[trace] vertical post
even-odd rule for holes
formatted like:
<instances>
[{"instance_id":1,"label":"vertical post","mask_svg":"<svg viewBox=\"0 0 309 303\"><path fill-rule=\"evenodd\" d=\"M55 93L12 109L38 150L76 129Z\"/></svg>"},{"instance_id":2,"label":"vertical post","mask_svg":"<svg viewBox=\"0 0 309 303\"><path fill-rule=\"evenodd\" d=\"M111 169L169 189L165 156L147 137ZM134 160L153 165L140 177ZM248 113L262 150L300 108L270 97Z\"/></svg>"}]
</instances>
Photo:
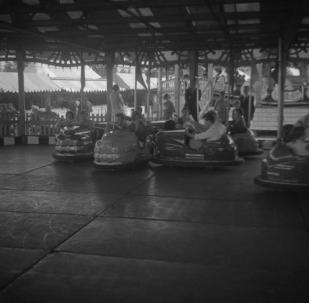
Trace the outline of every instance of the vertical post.
<instances>
[{"instance_id":1,"label":"vertical post","mask_svg":"<svg viewBox=\"0 0 309 303\"><path fill-rule=\"evenodd\" d=\"M196 86L197 66L197 62L198 56L197 51L190 51L189 54L189 63L190 81L190 87L192 90L192 92L197 92L196 93L196 103L194 109L192 105L192 110L191 115L192 113L193 118L198 120L198 106L197 102L198 98L198 91L196 91ZM194 97L194 93L193 94Z\"/></svg>"},{"instance_id":2,"label":"vertical post","mask_svg":"<svg viewBox=\"0 0 309 303\"><path fill-rule=\"evenodd\" d=\"M137 63L134 69L135 76L134 79L134 110L138 109L137 108Z\"/></svg>"},{"instance_id":3,"label":"vertical post","mask_svg":"<svg viewBox=\"0 0 309 303\"><path fill-rule=\"evenodd\" d=\"M197 66L197 51L190 51L189 56L189 62L190 80L190 87L193 89L195 89L196 85Z\"/></svg>"},{"instance_id":4,"label":"vertical post","mask_svg":"<svg viewBox=\"0 0 309 303\"><path fill-rule=\"evenodd\" d=\"M175 95L175 106L177 115L180 116L180 67L179 63L177 63L174 68L175 74L175 81L174 85Z\"/></svg>"},{"instance_id":5,"label":"vertical post","mask_svg":"<svg viewBox=\"0 0 309 303\"><path fill-rule=\"evenodd\" d=\"M279 141L282 137L282 130L284 115L283 117L284 111L284 85L285 79L284 81L285 75L285 70L284 49L284 41L282 37L279 37L278 44L278 63L279 67L278 72L278 129L277 138Z\"/></svg>"},{"instance_id":6,"label":"vertical post","mask_svg":"<svg viewBox=\"0 0 309 303\"><path fill-rule=\"evenodd\" d=\"M20 136L24 136L25 134L25 102L24 81L24 51L20 49L19 48L16 52L17 58L18 79L18 93L19 91L18 99L18 109L19 113L18 130L18 135Z\"/></svg>"},{"instance_id":7,"label":"vertical post","mask_svg":"<svg viewBox=\"0 0 309 303\"><path fill-rule=\"evenodd\" d=\"M253 76L254 62L252 62L251 67L250 75L249 92L248 91L249 95L248 112L248 121L246 121L248 127L250 128L251 120L252 116L251 118L252 106L254 101L253 92Z\"/></svg>"},{"instance_id":8,"label":"vertical post","mask_svg":"<svg viewBox=\"0 0 309 303\"><path fill-rule=\"evenodd\" d=\"M162 117L162 110L163 106L162 101L162 67L159 67L158 70L158 85L157 90L159 106L160 109L159 114L158 120L160 120Z\"/></svg>"},{"instance_id":9,"label":"vertical post","mask_svg":"<svg viewBox=\"0 0 309 303\"><path fill-rule=\"evenodd\" d=\"M197 120L199 120L200 110L200 106L199 97L200 93L199 95L200 87L199 79L197 76L196 83L196 104L197 116Z\"/></svg>"},{"instance_id":10,"label":"vertical post","mask_svg":"<svg viewBox=\"0 0 309 303\"><path fill-rule=\"evenodd\" d=\"M230 60L229 65L228 82L228 86L227 99L227 103L225 104L226 108L226 118L228 122L229 116L231 96L232 94L233 96L234 82L234 73L235 69L234 60L234 56L232 50L230 50Z\"/></svg>"},{"instance_id":11,"label":"vertical post","mask_svg":"<svg viewBox=\"0 0 309 303\"><path fill-rule=\"evenodd\" d=\"M151 70L151 64L149 61L149 64L147 72L147 92L146 109L146 116L148 120L150 116L149 110L150 96L150 86Z\"/></svg>"},{"instance_id":12,"label":"vertical post","mask_svg":"<svg viewBox=\"0 0 309 303\"><path fill-rule=\"evenodd\" d=\"M138 70L138 66L139 64L138 60L139 60L137 52L136 53L136 61L135 66L134 83L134 110L138 109L137 108L137 84Z\"/></svg>"},{"instance_id":13,"label":"vertical post","mask_svg":"<svg viewBox=\"0 0 309 303\"><path fill-rule=\"evenodd\" d=\"M112 91L113 81L113 77L114 57L114 51L110 50L109 49L106 53L106 69L107 89L107 109L106 120L109 121L111 120L111 108L110 95Z\"/></svg>"},{"instance_id":14,"label":"vertical post","mask_svg":"<svg viewBox=\"0 0 309 303\"><path fill-rule=\"evenodd\" d=\"M232 52L231 50L230 55L229 69L228 80L228 97L230 101L230 95L233 94L234 84L234 68L235 70L234 61L234 57Z\"/></svg>"},{"instance_id":15,"label":"vertical post","mask_svg":"<svg viewBox=\"0 0 309 303\"><path fill-rule=\"evenodd\" d=\"M85 78L85 64L83 59L83 55L81 52L81 77L80 79L81 83L80 96L80 100L81 104L80 107L82 111L85 107L85 104L84 91L86 79Z\"/></svg>"},{"instance_id":16,"label":"vertical post","mask_svg":"<svg viewBox=\"0 0 309 303\"><path fill-rule=\"evenodd\" d=\"M169 77L168 66L166 66L165 69L165 85L164 96L166 93L170 94L169 87ZM164 117L164 105L163 103L162 114L163 119Z\"/></svg>"}]
</instances>

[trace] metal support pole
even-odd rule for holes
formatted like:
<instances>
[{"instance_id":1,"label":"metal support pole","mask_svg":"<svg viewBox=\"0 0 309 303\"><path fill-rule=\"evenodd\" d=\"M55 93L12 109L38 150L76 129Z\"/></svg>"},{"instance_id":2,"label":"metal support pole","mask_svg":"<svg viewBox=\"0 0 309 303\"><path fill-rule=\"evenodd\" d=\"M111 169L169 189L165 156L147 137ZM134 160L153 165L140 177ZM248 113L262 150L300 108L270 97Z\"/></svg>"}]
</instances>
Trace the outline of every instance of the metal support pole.
<instances>
[{"instance_id":1,"label":"metal support pole","mask_svg":"<svg viewBox=\"0 0 309 303\"><path fill-rule=\"evenodd\" d=\"M24 81L24 51L20 49L16 51L17 59L18 79L18 94L19 92L18 99L18 109L19 113L18 130L18 135L20 136L24 136L25 134L25 102Z\"/></svg>"},{"instance_id":2,"label":"metal support pole","mask_svg":"<svg viewBox=\"0 0 309 303\"><path fill-rule=\"evenodd\" d=\"M148 120L150 116L149 108L150 98L150 86L151 70L151 65L149 61L149 65L147 73L147 91L146 108L146 116Z\"/></svg>"},{"instance_id":3,"label":"metal support pole","mask_svg":"<svg viewBox=\"0 0 309 303\"><path fill-rule=\"evenodd\" d=\"M134 110L138 109L137 108L137 63L134 70L135 75L134 73L135 76L134 77Z\"/></svg>"},{"instance_id":4,"label":"metal support pole","mask_svg":"<svg viewBox=\"0 0 309 303\"><path fill-rule=\"evenodd\" d=\"M85 76L85 64L83 59L83 55L81 53L81 76L80 81L81 81L80 98L80 102L81 102L80 106L81 110L84 110L85 108L85 103L84 90L86 81Z\"/></svg>"},{"instance_id":5,"label":"metal support pole","mask_svg":"<svg viewBox=\"0 0 309 303\"><path fill-rule=\"evenodd\" d=\"M176 65L175 63L175 81L174 85L175 95L175 106L177 115L180 116L180 66L178 62Z\"/></svg>"},{"instance_id":6,"label":"metal support pole","mask_svg":"<svg viewBox=\"0 0 309 303\"><path fill-rule=\"evenodd\" d=\"M114 51L107 51L106 54L106 70L107 88L107 109L106 120L109 121L111 120L111 110L110 95L112 91L113 81L113 76L114 58Z\"/></svg>"},{"instance_id":7,"label":"metal support pole","mask_svg":"<svg viewBox=\"0 0 309 303\"><path fill-rule=\"evenodd\" d=\"M138 109L137 108L137 85L138 71L139 61L138 63L139 57L138 59L138 54L136 51L136 61L135 66L134 83L134 110Z\"/></svg>"},{"instance_id":8,"label":"metal support pole","mask_svg":"<svg viewBox=\"0 0 309 303\"><path fill-rule=\"evenodd\" d=\"M285 70L284 49L284 41L282 37L279 37L278 44L278 63L279 67L278 72L278 127L277 138L279 141L282 137L282 131L284 116L284 94Z\"/></svg>"},{"instance_id":9,"label":"metal support pole","mask_svg":"<svg viewBox=\"0 0 309 303\"><path fill-rule=\"evenodd\" d=\"M255 63L256 62L252 62L251 66L250 77L249 90L248 94L249 92L248 112L248 118L246 122L248 127L250 128L251 120L252 116L251 118L252 106L254 101L253 92L253 71Z\"/></svg>"},{"instance_id":10,"label":"metal support pole","mask_svg":"<svg viewBox=\"0 0 309 303\"><path fill-rule=\"evenodd\" d=\"M193 115L194 119L197 119L198 121L198 106L197 102L198 98L198 91L196 87L197 79L196 80L198 65L197 60L198 62L198 55L197 51L190 51L189 54L189 61L190 81L190 87L193 93L196 89L196 100L195 108L192 107L192 111L191 114Z\"/></svg>"},{"instance_id":11,"label":"metal support pole","mask_svg":"<svg viewBox=\"0 0 309 303\"><path fill-rule=\"evenodd\" d=\"M199 102L199 79L197 76L196 83L196 106L197 116L197 120L199 120L200 109Z\"/></svg>"},{"instance_id":12,"label":"metal support pole","mask_svg":"<svg viewBox=\"0 0 309 303\"><path fill-rule=\"evenodd\" d=\"M160 111L159 109L159 115L158 119L160 120L162 117L162 111L163 107L162 100L162 67L159 67L158 70L158 87L157 91L158 97L159 107Z\"/></svg>"},{"instance_id":13,"label":"metal support pole","mask_svg":"<svg viewBox=\"0 0 309 303\"><path fill-rule=\"evenodd\" d=\"M225 104L226 108L226 116L227 122L229 118L229 114L230 108L231 98L233 94L234 84L234 70L235 72L234 57L231 49L230 54L229 70L228 77L228 83L227 100L227 104Z\"/></svg>"},{"instance_id":14,"label":"metal support pole","mask_svg":"<svg viewBox=\"0 0 309 303\"><path fill-rule=\"evenodd\" d=\"M197 70L197 55L198 57L197 51L190 51L189 56L189 60L190 78L190 87L193 89L195 89Z\"/></svg>"},{"instance_id":15,"label":"metal support pole","mask_svg":"<svg viewBox=\"0 0 309 303\"><path fill-rule=\"evenodd\" d=\"M233 93L234 85L234 72L235 68L234 63L234 57L231 51L230 58L229 66L228 81L228 98L230 101L230 97Z\"/></svg>"}]
</instances>

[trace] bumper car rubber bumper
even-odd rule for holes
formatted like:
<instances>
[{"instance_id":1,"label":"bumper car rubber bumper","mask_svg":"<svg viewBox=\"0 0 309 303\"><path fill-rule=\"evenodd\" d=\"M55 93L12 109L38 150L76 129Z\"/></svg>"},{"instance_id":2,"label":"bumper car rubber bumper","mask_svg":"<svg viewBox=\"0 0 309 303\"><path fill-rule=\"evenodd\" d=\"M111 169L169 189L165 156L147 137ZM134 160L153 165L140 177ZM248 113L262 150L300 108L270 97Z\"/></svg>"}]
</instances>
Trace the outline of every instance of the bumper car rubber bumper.
<instances>
[{"instance_id":1,"label":"bumper car rubber bumper","mask_svg":"<svg viewBox=\"0 0 309 303\"><path fill-rule=\"evenodd\" d=\"M261 186L270 188L286 190L297 191L309 191L309 184L291 183L287 182L283 182L272 180L265 179L260 176L258 176L254 178L254 180L255 184Z\"/></svg>"},{"instance_id":2,"label":"bumper car rubber bumper","mask_svg":"<svg viewBox=\"0 0 309 303\"><path fill-rule=\"evenodd\" d=\"M101 162L93 161L93 166L98 169L105 170L119 170L132 169L140 167L145 165L148 161L148 158L147 160L143 160L125 163L119 162L120 161L110 162Z\"/></svg>"},{"instance_id":3,"label":"bumper car rubber bumper","mask_svg":"<svg viewBox=\"0 0 309 303\"><path fill-rule=\"evenodd\" d=\"M77 161L75 162L89 160L93 158L93 152L75 153L65 153L55 152L54 151L53 156L56 160L65 161Z\"/></svg>"},{"instance_id":4,"label":"bumper car rubber bumper","mask_svg":"<svg viewBox=\"0 0 309 303\"><path fill-rule=\"evenodd\" d=\"M255 156L263 154L263 150L259 148L257 150L248 152L246 151L240 151L238 152L239 156Z\"/></svg>"},{"instance_id":5,"label":"bumper car rubber bumper","mask_svg":"<svg viewBox=\"0 0 309 303\"><path fill-rule=\"evenodd\" d=\"M233 166L241 164L245 161L241 157L234 160L211 161L195 160L171 158L158 158L154 157L151 161L157 164L161 164L165 166L186 167L202 167L200 168L207 167L220 167Z\"/></svg>"}]
</instances>

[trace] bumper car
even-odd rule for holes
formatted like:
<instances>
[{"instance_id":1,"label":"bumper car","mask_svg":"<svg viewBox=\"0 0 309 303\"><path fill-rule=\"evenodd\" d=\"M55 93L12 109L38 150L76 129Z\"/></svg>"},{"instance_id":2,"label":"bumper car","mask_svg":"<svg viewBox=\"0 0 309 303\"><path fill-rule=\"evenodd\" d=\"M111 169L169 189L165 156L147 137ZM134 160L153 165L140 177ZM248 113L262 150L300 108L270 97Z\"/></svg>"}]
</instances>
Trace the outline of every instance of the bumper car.
<instances>
[{"instance_id":1,"label":"bumper car","mask_svg":"<svg viewBox=\"0 0 309 303\"><path fill-rule=\"evenodd\" d=\"M255 137L253 132L251 130L247 129L245 132L237 133L230 134L230 135L234 141L237 147L238 153L241 156L248 156L259 155L263 153L263 151L259 146L258 142Z\"/></svg>"},{"instance_id":2,"label":"bumper car","mask_svg":"<svg viewBox=\"0 0 309 303\"><path fill-rule=\"evenodd\" d=\"M158 120L160 121L152 121L151 123L152 127L155 127L153 128L158 129L163 130L164 128L165 122L167 121L163 120Z\"/></svg>"},{"instance_id":3,"label":"bumper car","mask_svg":"<svg viewBox=\"0 0 309 303\"><path fill-rule=\"evenodd\" d=\"M304 157L296 156L284 143L278 142L274 147L269 153L267 157L262 160L261 169L261 175L254 178L256 184L261 186L279 189L296 190L309 190L309 157Z\"/></svg>"},{"instance_id":4,"label":"bumper car","mask_svg":"<svg viewBox=\"0 0 309 303\"><path fill-rule=\"evenodd\" d=\"M174 131L162 131L157 134L154 142L153 157L152 161L155 163L167 166L188 167L211 167L230 166L243 163L243 159L239 158L237 152L237 148L233 140L227 135L215 142L205 142L201 148L198 151L190 148L187 144L184 130L176 130Z\"/></svg>"},{"instance_id":5,"label":"bumper car","mask_svg":"<svg viewBox=\"0 0 309 303\"><path fill-rule=\"evenodd\" d=\"M91 159L93 156L94 138L93 131L84 127L76 125L74 126L65 126L60 133L56 135L56 143L55 150L53 154L53 157L58 160L65 161L78 161Z\"/></svg>"},{"instance_id":6,"label":"bumper car","mask_svg":"<svg viewBox=\"0 0 309 303\"><path fill-rule=\"evenodd\" d=\"M145 141L141 142L137 137L133 131L124 129L117 129L117 127L112 130L107 130L100 140L96 142L94 150L94 161L93 163L95 167L100 169L115 170L126 168L134 168L147 163L151 158L151 151L152 145L150 137L147 137Z\"/></svg>"}]
</instances>

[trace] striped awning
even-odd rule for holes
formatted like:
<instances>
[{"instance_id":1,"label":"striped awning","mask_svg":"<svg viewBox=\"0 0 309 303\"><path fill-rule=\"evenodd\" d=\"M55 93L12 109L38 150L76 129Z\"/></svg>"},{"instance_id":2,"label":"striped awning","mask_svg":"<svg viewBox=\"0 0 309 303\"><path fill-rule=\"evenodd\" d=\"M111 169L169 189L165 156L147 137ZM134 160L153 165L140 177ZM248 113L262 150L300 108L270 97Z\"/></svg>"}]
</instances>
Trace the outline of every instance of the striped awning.
<instances>
[{"instance_id":1,"label":"striped awning","mask_svg":"<svg viewBox=\"0 0 309 303\"><path fill-rule=\"evenodd\" d=\"M62 89L52 81L48 76L43 74L29 73L24 73L24 92L38 92L48 91L50 92L55 91L59 91ZM0 72L0 91L7 92L11 92L18 93L18 74L15 72Z\"/></svg>"}]
</instances>

